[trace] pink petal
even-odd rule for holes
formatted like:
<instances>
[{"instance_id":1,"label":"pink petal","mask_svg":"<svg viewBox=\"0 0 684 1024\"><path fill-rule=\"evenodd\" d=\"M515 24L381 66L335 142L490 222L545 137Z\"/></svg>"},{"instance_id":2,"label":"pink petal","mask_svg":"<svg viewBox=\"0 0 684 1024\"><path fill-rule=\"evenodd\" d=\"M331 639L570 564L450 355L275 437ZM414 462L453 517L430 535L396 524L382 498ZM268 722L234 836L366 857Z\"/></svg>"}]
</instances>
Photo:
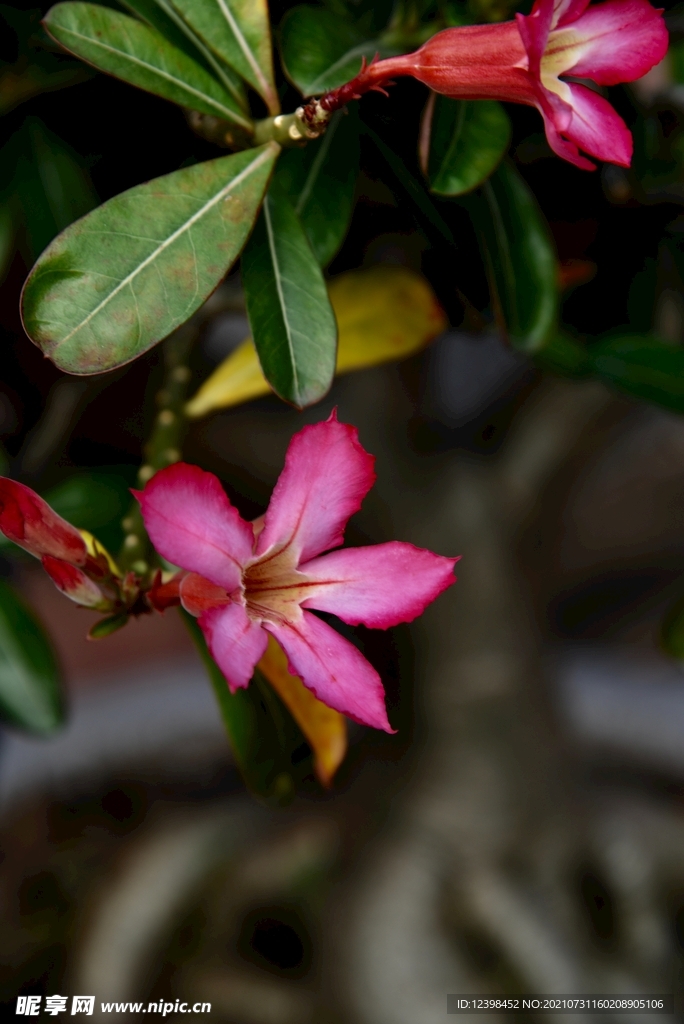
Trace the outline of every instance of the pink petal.
<instances>
[{"instance_id":1,"label":"pink petal","mask_svg":"<svg viewBox=\"0 0 684 1024\"><path fill-rule=\"evenodd\" d=\"M575 83L565 83L572 97L569 106L571 113L569 124L561 130L568 139L553 138L549 130L549 121L545 117L548 141L555 152L579 166L592 170L595 166L578 154L577 147L598 159L628 167L631 161L632 149L632 137L626 125L606 99L586 87ZM567 109L569 105L562 104Z\"/></svg>"},{"instance_id":2,"label":"pink petal","mask_svg":"<svg viewBox=\"0 0 684 1024\"><path fill-rule=\"evenodd\" d=\"M342 545L344 529L350 516L360 508L363 499L375 481L374 458L359 445L357 428L338 422L335 411L327 421L307 426L293 437L288 449L284 468L278 480L265 516L264 527L258 538L256 552L259 556L274 546L278 552L287 550L295 567L299 561L312 558L324 551Z\"/></svg>"},{"instance_id":3,"label":"pink petal","mask_svg":"<svg viewBox=\"0 0 684 1024\"><path fill-rule=\"evenodd\" d=\"M389 732L394 732L388 721L384 701L384 692L380 678L376 671L354 646L328 625L309 612L303 612L300 620L295 623L263 621L264 628L274 635L288 656L290 672L301 677L304 683L323 703L360 723Z\"/></svg>"},{"instance_id":4,"label":"pink petal","mask_svg":"<svg viewBox=\"0 0 684 1024\"><path fill-rule=\"evenodd\" d=\"M581 155L577 147L574 143L568 141L561 136L549 122L545 118L545 130L548 143L555 154L583 170L592 171L596 171L596 165Z\"/></svg>"},{"instance_id":5,"label":"pink petal","mask_svg":"<svg viewBox=\"0 0 684 1024\"><path fill-rule=\"evenodd\" d=\"M148 483L142 493L137 493L145 526L156 550L171 563L189 571L196 572L230 592L240 584L243 564L252 556L253 536L251 525L245 522L230 502L216 476L192 465L177 463L157 473Z\"/></svg>"},{"instance_id":6,"label":"pink petal","mask_svg":"<svg viewBox=\"0 0 684 1024\"><path fill-rule=\"evenodd\" d=\"M542 0L536 3L530 15L526 16L519 13L516 14L516 24L529 61L528 69L534 81L539 79L541 60L544 53L552 22L554 12L552 0Z\"/></svg>"},{"instance_id":7,"label":"pink petal","mask_svg":"<svg viewBox=\"0 0 684 1024\"><path fill-rule=\"evenodd\" d=\"M230 598L225 589L212 583L197 573L189 573L179 581L178 591L181 604L191 615L198 617L210 609L218 607L223 607L230 602Z\"/></svg>"},{"instance_id":8,"label":"pink petal","mask_svg":"<svg viewBox=\"0 0 684 1024\"><path fill-rule=\"evenodd\" d=\"M0 477L0 531L16 544L38 557L47 555L83 566L87 559L87 550L83 538L77 529L61 517L32 489L9 478Z\"/></svg>"},{"instance_id":9,"label":"pink petal","mask_svg":"<svg viewBox=\"0 0 684 1024\"><path fill-rule=\"evenodd\" d=\"M364 548L346 549L328 554L300 566L300 571L310 579L320 580L320 587L301 605L335 614L349 624L385 629L403 622L412 621L444 590L457 581L452 571L457 559L443 557L405 543L396 541Z\"/></svg>"},{"instance_id":10,"label":"pink petal","mask_svg":"<svg viewBox=\"0 0 684 1024\"><path fill-rule=\"evenodd\" d=\"M73 601L79 605L104 611L113 610L114 604L102 591L98 585L93 581L79 568L71 563L45 554L42 559L42 563L45 570L60 591Z\"/></svg>"},{"instance_id":11,"label":"pink petal","mask_svg":"<svg viewBox=\"0 0 684 1024\"><path fill-rule=\"evenodd\" d=\"M249 618L243 605L232 603L223 607L216 607L204 612L198 620L211 654L227 680L230 689L233 693L239 688L247 687L253 675L255 666L265 652L268 641L268 637L258 622Z\"/></svg>"},{"instance_id":12,"label":"pink petal","mask_svg":"<svg viewBox=\"0 0 684 1024\"><path fill-rule=\"evenodd\" d=\"M553 7L553 15L551 23L552 28L569 24L577 20L588 7L590 0L554 0Z\"/></svg>"},{"instance_id":13,"label":"pink petal","mask_svg":"<svg viewBox=\"0 0 684 1024\"><path fill-rule=\"evenodd\" d=\"M590 7L578 20L549 38L549 48L556 48L565 42L576 51L575 58L564 73L581 78L589 78L602 86L634 81L641 77L663 58L667 51L669 38L661 12L655 9L645 0L609 0L609 2Z\"/></svg>"}]
</instances>

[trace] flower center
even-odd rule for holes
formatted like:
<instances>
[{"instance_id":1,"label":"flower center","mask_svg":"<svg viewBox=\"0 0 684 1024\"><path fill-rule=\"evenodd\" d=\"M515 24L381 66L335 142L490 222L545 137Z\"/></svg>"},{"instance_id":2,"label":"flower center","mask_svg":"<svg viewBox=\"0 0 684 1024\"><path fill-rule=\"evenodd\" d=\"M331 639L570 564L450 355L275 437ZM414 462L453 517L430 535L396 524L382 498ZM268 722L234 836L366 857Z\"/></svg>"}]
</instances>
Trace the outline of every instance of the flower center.
<instances>
[{"instance_id":1,"label":"flower center","mask_svg":"<svg viewBox=\"0 0 684 1024\"><path fill-rule=\"evenodd\" d=\"M568 86L557 80L559 76L573 67L578 63L587 44L587 40L579 33L571 27L550 31L545 50L541 59L540 76L544 86L567 100L569 92Z\"/></svg>"},{"instance_id":2,"label":"flower center","mask_svg":"<svg viewBox=\"0 0 684 1024\"><path fill-rule=\"evenodd\" d=\"M268 552L260 558L247 566L243 575L244 597L247 611L251 618L262 620L295 622L301 618L300 603L309 596L313 587L318 585L296 569L292 555L286 547L280 551Z\"/></svg>"}]
</instances>

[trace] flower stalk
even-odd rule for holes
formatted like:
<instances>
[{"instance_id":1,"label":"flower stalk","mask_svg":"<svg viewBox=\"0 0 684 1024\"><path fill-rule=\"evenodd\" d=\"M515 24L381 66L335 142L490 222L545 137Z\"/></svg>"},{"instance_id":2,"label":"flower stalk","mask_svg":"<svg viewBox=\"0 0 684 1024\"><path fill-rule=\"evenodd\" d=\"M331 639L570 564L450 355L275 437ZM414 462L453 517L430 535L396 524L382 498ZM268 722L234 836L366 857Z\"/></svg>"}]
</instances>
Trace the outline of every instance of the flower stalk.
<instances>
[{"instance_id":1,"label":"flower stalk","mask_svg":"<svg viewBox=\"0 0 684 1024\"><path fill-rule=\"evenodd\" d=\"M198 332L198 326L194 318L174 332L163 344L163 354L165 369L163 384L156 396L158 409L150 437L144 449L145 460L138 470L137 481L141 488L152 478L157 471L179 461L182 456L182 445L188 425L184 410L191 373L187 362ZM122 523L125 535L118 559L119 564L124 571L131 570L143 579L148 578L155 567L156 558L143 522L138 502L134 499Z\"/></svg>"}]
</instances>

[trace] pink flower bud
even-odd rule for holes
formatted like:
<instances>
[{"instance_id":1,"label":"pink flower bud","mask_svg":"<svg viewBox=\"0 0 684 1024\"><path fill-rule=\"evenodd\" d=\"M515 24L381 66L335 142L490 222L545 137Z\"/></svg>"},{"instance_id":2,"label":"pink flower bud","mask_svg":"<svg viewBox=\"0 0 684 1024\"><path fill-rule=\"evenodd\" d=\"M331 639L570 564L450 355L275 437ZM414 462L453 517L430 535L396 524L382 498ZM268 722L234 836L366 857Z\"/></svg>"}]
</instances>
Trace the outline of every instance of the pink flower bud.
<instances>
[{"instance_id":1,"label":"pink flower bud","mask_svg":"<svg viewBox=\"0 0 684 1024\"><path fill-rule=\"evenodd\" d=\"M42 559L43 567L60 591L77 604L103 612L112 611L116 606L115 601L105 595L101 588L79 568L68 562L45 554Z\"/></svg>"},{"instance_id":2,"label":"pink flower bud","mask_svg":"<svg viewBox=\"0 0 684 1024\"><path fill-rule=\"evenodd\" d=\"M87 558L86 545L79 531L56 513L50 507L40 496L27 486L5 477L0 477L0 529L9 539L35 556L40 558L46 555L77 565L84 565Z\"/></svg>"}]
</instances>

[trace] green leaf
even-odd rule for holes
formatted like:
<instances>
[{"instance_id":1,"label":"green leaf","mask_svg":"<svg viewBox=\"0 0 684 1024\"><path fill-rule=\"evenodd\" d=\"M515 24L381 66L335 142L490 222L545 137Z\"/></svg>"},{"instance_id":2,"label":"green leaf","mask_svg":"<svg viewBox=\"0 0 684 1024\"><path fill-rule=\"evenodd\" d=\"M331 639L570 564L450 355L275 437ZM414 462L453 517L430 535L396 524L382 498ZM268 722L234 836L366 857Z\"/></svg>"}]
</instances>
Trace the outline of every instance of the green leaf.
<instances>
[{"instance_id":1,"label":"green leaf","mask_svg":"<svg viewBox=\"0 0 684 1024\"><path fill-rule=\"evenodd\" d=\"M16 233L11 209L9 203L3 203L0 207L0 283L2 282L11 264L15 246L15 237Z\"/></svg>"},{"instance_id":2,"label":"green leaf","mask_svg":"<svg viewBox=\"0 0 684 1024\"><path fill-rule=\"evenodd\" d=\"M684 348L679 345L666 343L656 337L645 335L612 337L590 345L587 350L593 372L621 390L636 397L680 413L684 413Z\"/></svg>"},{"instance_id":3,"label":"green leaf","mask_svg":"<svg viewBox=\"0 0 684 1024\"><path fill-rule=\"evenodd\" d=\"M311 772L311 758L307 756L304 736L287 709L260 672L256 670L249 687L231 694L224 676L210 655L203 635L195 619L186 612L180 612L203 660L216 695L235 761L247 786L254 795L274 804L281 805L290 803L295 794L296 786L306 772Z\"/></svg>"},{"instance_id":4,"label":"green leaf","mask_svg":"<svg viewBox=\"0 0 684 1024\"><path fill-rule=\"evenodd\" d=\"M282 63L286 76L305 96L319 95L344 84L358 74L364 57L369 61L377 54L383 58L396 54L397 50L386 46L376 38L368 39L352 24L323 8L302 5L289 10L282 21L280 30Z\"/></svg>"},{"instance_id":5,"label":"green leaf","mask_svg":"<svg viewBox=\"0 0 684 1024\"><path fill-rule=\"evenodd\" d=\"M6 186L6 193L14 215L14 222L19 247L27 261L33 261L59 232L97 205L97 198L87 173L78 155L36 117L29 117L2 150L2 162L9 180Z\"/></svg>"},{"instance_id":6,"label":"green leaf","mask_svg":"<svg viewBox=\"0 0 684 1024\"><path fill-rule=\"evenodd\" d=\"M274 84L271 41L267 0L172 0L173 5L200 38L224 61L244 78L263 98L271 114L278 114L280 107Z\"/></svg>"},{"instance_id":7,"label":"green leaf","mask_svg":"<svg viewBox=\"0 0 684 1024\"><path fill-rule=\"evenodd\" d=\"M58 514L78 528L95 534L108 550L117 550L123 539L123 531L120 522L129 507L131 497L129 488L135 483L135 471L128 467L123 467L76 473L56 486L43 493L43 497Z\"/></svg>"},{"instance_id":8,"label":"green leaf","mask_svg":"<svg viewBox=\"0 0 684 1024\"><path fill-rule=\"evenodd\" d=\"M408 171L404 163L394 152L368 125L361 123L361 132L371 139L420 213L425 224L436 230L449 244L453 244L454 239L451 231L420 182Z\"/></svg>"},{"instance_id":9,"label":"green leaf","mask_svg":"<svg viewBox=\"0 0 684 1024\"><path fill-rule=\"evenodd\" d=\"M0 580L0 717L14 725L41 734L50 733L64 722L64 707L61 688L61 673L51 645L42 627L32 613L9 585Z\"/></svg>"},{"instance_id":10,"label":"green leaf","mask_svg":"<svg viewBox=\"0 0 684 1024\"><path fill-rule=\"evenodd\" d=\"M553 241L545 219L529 187L511 164L504 160L482 188L482 195L464 200L477 228L489 284L492 307L501 331L515 347L527 351L535 351L543 346L556 330L559 298L557 263Z\"/></svg>"},{"instance_id":11,"label":"green leaf","mask_svg":"<svg viewBox=\"0 0 684 1024\"><path fill-rule=\"evenodd\" d=\"M279 191L271 189L265 198L262 211L242 258L242 278L248 315L256 348L264 375L279 396L299 408L313 404L327 393L335 371L337 328L320 267L312 251L302 226L290 202Z\"/></svg>"},{"instance_id":12,"label":"green leaf","mask_svg":"<svg viewBox=\"0 0 684 1024\"><path fill-rule=\"evenodd\" d=\"M576 378L581 378L590 375L592 371L591 361L587 347L579 343L569 336L558 331L550 337L543 347L534 353L534 361L541 368L560 375Z\"/></svg>"},{"instance_id":13,"label":"green leaf","mask_svg":"<svg viewBox=\"0 0 684 1024\"><path fill-rule=\"evenodd\" d=\"M275 182L289 198L303 226L312 249L321 266L326 266L336 254L345 238L353 209L356 182L359 170L359 153L358 120L356 112L347 115L345 111L338 111L333 117L327 131L318 142L286 151L279 160L275 174Z\"/></svg>"},{"instance_id":14,"label":"green leaf","mask_svg":"<svg viewBox=\"0 0 684 1024\"><path fill-rule=\"evenodd\" d=\"M684 662L684 598L681 598L669 608L664 617L661 627L660 635L661 645L667 654L679 660Z\"/></svg>"},{"instance_id":15,"label":"green leaf","mask_svg":"<svg viewBox=\"0 0 684 1024\"><path fill-rule=\"evenodd\" d=\"M128 624L129 616L125 613L119 613L101 619L92 626L88 633L88 638L92 640L104 639Z\"/></svg>"},{"instance_id":16,"label":"green leaf","mask_svg":"<svg viewBox=\"0 0 684 1024\"><path fill-rule=\"evenodd\" d=\"M182 106L231 121L248 130L253 124L244 114L233 96L197 62L165 39L160 33L135 19L106 7L82 2L66 2L55 5L47 14L44 23L49 32L63 47L94 66L128 83Z\"/></svg>"},{"instance_id":17,"label":"green leaf","mask_svg":"<svg viewBox=\"0 0 684 1024\"><path fill-rule=\"evenodd\" d=\"M248 115L249 109L242 79L230 69L216 59L211 51L182 18L168 0L119 0L123 5L157 31L176 47L184 52L195 61L200 60L210 69L232 95L240 108Z\"/></svg>"},{"instance_id":18,"label":"green leaf","mask_svg":"<svg viewBox=\"0 0 684 1024\"><path fill-rule=\"evenodd\" d=\"M140 355L190 317L219 283L240 252L253 223L280 148L271 144L189 167L144 184L115 197L63 232L42 255L25 284L23 299L24 325L30 337L62 370L77 374L93 374L119 366Z\"/></svg>"},{"instance_id":19,"label":"green leaf","mask_svg":"<svg viewBox=\"0 0 684 1024\"><path fill-rule=\"evenodd\" d=\"M430 120L430 138L427 176L432 192L449 197L470 191L483 183L493 172L503 157L509 145L511 133L510 121L502 105L495 101L455 100L433 94L427 116Z\"/></svg>"}]
</instances>

